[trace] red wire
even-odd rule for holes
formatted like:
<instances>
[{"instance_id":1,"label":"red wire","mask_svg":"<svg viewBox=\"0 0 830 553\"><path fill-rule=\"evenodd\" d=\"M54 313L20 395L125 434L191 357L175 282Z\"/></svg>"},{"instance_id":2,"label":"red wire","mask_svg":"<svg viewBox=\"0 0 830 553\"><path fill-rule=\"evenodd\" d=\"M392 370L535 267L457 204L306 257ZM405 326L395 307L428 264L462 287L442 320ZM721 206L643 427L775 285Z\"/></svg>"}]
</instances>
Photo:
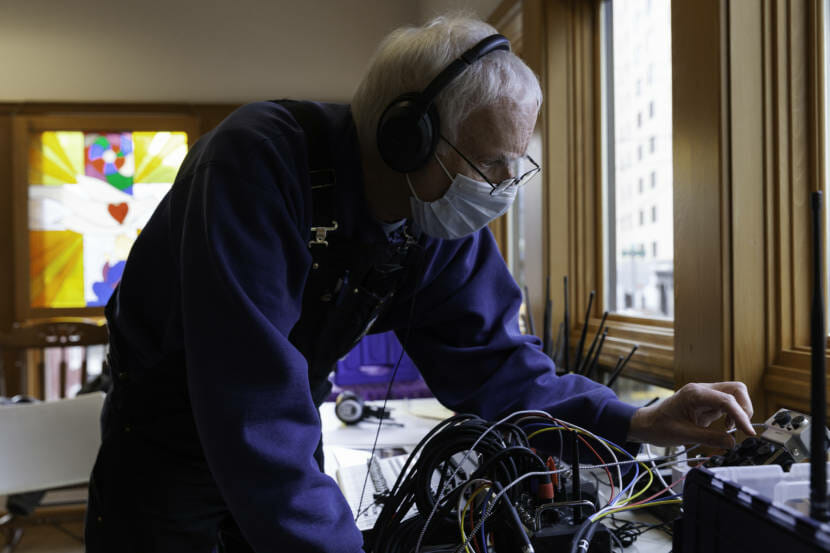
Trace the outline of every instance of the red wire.
<instances>
[{"instance_id":1,"label":"red wire","mask_svg":"<svg viewBox=\"0 0 830 553\"><path fill-rule=\"evenodd\" d=\"M588 442L583 438L581 434L577 434L577 436L596 457L599 461L599 464L606 464L606 462ZM609 469L606 465L604 468L609 480L610 490L610 497L613 498L615 490L612 477ZM569 426L552 416L548 415L549 418L567 430L574 431L576 430L570 430ZM519 421L523 420L526 417L522 417Z\"/></svg>"},{"instance_id":2,"label":"red wire","mask_svg":"<svg viewBox=\"0 0 830 553\"><path fill-rule=\"evenodd\" d=\"M600 464L605 464L606 462L588 442L581 435L577 434L577 437L590 449L600 462ZM606 466L604 469L608 477L610 486L610 496L612 499L615 495L615 488L613 483L613 479L610 472L609 468Z\"/></svg>"},{"instance_id":3,"label":"red wire","mask_svg":"<svg viewBox=\"0 0 830 553\"><path fill-rule=\"evenodd\" d=\"M473 533L473 539L472 544L474 548L477 553L480 551L477 540L477 533ZM474 509L472 504L470 509L470 513L471 533L475 528L473 513Z\"/></svg>"},{"instance_id":4,"label":"red wire","mask_svg":"<svg viewBox=\"0 0 830 553\"><path fill-rule=\"evenodd\" d=\"M680 478L676 481L665 488L659 491L653 495L645 499L639 501L630 505L639 505L648 501L662 494L675 486L684 480L689 473Z\"/></svg>"}]
</instances>

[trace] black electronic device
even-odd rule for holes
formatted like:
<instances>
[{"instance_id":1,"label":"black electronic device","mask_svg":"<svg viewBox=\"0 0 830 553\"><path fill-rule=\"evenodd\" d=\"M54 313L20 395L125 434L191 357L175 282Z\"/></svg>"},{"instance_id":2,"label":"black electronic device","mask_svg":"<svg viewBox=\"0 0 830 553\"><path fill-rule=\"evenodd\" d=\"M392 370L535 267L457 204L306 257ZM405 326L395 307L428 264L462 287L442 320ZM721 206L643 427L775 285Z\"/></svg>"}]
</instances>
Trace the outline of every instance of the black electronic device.
<instances>
[{"instance_id":1,"label":"black electronic device","mask_svg":"<svg viewBox=\"0 0 830 553\"><path fill-rule=\"evenodd\" d=\"M680 553L707 553L716 552L755 553L762 551L789 553L809 553L830 552L830 534L824 526L814 519L790 509L786 510L771 500L746 488L719 477L710 470L695 468L690 471L684 483L683 506L684 516L675 526L673 551Z\"/></svg>"},{"instance_id":2,"label":"black electronic device","mask_svg":"<svg viewBox=\"0 0 830 553\"><path fill-rule=\"evenodd\" d=\"M705 465L709 467L730 466L745 466L775 464L781 465L788 472L793 463L805 461L811 458L810 436L812 431L812 416L788 409L780 409L767 419L757 437L748 437L724 454L712 457ZM825 426L824 431L826 438L824 447L825 455L830 438L830 431Z\"/></svg>"},{"instance_id":3,"label":"black electronic device","mask_svg":"<svg viewBox=\"0 0 830 553\"><path fill-rule=\"evenodd\" d=\"M336 399L335 408L335 414L339 420L348 425L354 425L368 418L376 418L388 422L390 414L389 409L377 408L366 405L362 398L352 391L345 391L340 393Z\"/></svg>"},{"instance_id":4,"label":"black electronic device","mask_svg":"<svg viewBox=\"0 0 830 553\"><path fill-rule=\"evenodd\" d=\"M403 173L409 173L417 170L426 164L435 151L440 134L440 119L434 102L439 93L464 72L468 67L487 54L498 50L509 51L510 45L508 39L501 35L495 34L483 39L452 62L443 70L420 92L408 92L397 97L385 108L379 120L377 131L377 143L380 154L385 163L394 170Z\"/></svg>"}]
</instances>

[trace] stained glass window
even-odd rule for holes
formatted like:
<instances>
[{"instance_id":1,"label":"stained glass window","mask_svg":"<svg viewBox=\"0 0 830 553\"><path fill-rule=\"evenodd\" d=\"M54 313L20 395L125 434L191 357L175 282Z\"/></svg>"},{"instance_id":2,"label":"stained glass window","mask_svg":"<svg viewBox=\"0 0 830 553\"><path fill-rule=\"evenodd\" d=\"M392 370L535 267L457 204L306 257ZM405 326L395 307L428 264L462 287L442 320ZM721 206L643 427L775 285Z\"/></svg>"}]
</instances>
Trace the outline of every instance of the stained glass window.
<instances>
[{"instance_id":1,"label":"stained glass window","mask_svg":"<svg viewBox=\"0 0 830 553\"><path fill-rule=\"evenodd\" d=\"M50 131L35 134L30 142L28 179L29 205L30 303L32 308L70 308L104 306L121 277L130 248L160 201L171 187L177 171L187 151L188 135L183 132L126 132L98 133L74 131Z\"/></svg>"}]
</instances>

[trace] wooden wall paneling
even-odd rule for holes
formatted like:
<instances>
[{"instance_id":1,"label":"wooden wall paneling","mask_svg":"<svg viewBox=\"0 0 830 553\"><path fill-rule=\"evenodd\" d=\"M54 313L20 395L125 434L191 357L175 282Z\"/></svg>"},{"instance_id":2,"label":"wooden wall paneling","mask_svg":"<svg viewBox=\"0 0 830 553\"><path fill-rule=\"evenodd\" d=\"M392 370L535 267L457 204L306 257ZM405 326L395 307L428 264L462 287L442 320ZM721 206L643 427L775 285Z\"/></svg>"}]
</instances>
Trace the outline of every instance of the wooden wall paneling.
<instances>
[{"instance_id":1,"label":"wooden wall paneling","mask_svg":"<svg viewBox=\"0 0 830 553\"><path fill-rule=\"evenodd\" d=\"M810 347L810 328L809 307L811 295L811 237L809 193L815 188L815 177L812 173L810 154L811 146L809 113L808 70L808 1L785 3L788 31L787 51L790 57L788 65L789 95L787 111L791 135L788 154L790 166L790 178L792 183L790 204L792 232L790 245L793 281L790 289L794 308L793 317L792 346Z\"/></svg>"},{"instance_id":2,"label":"wooden wall paneling","mask_svg":"<svg viewBox=\"0 0 830 553\"><path fill-rule=\"evenodd\" d=\"M763 375L767 364L766 345L766 281L767 251L765 238L766 212L765 192L768 175L763 162L766 142L765 111L763 14L757 3L729 3L728 23L729 27L729 141L731 149L731 191L730 210L731 214L732 302L733 378L745 383L755 401L755 410L761 419L766 411L763 404Z\"/></svg>"},{"instance_id":3,"label":"wooden wall paneling","mask_svg":"<svg viewBox=\"0 0 830 553\"><path fill-rule=\"evenodd\" d=\"M576 155L572 185L576 189L574 211L577 215L572 234L575 241L573 247L574 263L573 290L576 295L572 304L574 308L574 323L582 325L588 305L589 294L593 290L597 295L592 304L590 317L597 318L602 314L601 265L598 261L601 256L601 181L599 173L601 135L599 121L600 92L599 81L599 12L593 2L576 2L574 6L573 61L574 85L572 89L572 106L575 114L572 139Z\"/></svg>"},{"instance_id":4,"label":"wooden wall paneling","mask_svg":"<svg viewBox=\"0 0 830 553\"><path fill-rule=\"evenodd\" d=\"M825 190L823 148L823 123L822 84L826 62L823 58L822 37L823 6L821 0L805 0L801 2L786 2L782 0L769 0L765 15L769 16L769 32L771 76L767 85L773 98L768 116L772 121L773 136L768 149L775 179L768 185L776 207L767 222L774 246L774 256L766 270L774 276L768 296L770 319L766 333L772 343L768 348L769 365L763 382L768 405L794 405L809 398L809 327L812 265L810 259L811 238L809 196L813 190Z\"/></svg>"},{"instance_id":5,"label":"wooden wall paneling","mask_svg":"<svg viewBox=\"0 0 830 553\"><path fill-rule=\"evenodd\" d=\"M8 331L12 326L14 307L13 282L12 212L11 185L11 118L7 115L0 112L0 332ZM0 394L7 394L20 390L20 378L14 367L14 357L8 352L0 351L0 376L3 380L0 384Z\"/></svg>"},{"instance_id":6,"label":"wooden wall paneling","mask_svg":"<svg viewBox=\"0 0 830 553\"><path fill-rule=\"evenodd\" d=\"M520 0L504 0L487 20L511 42L511 51L522 57L522 15L521 10L522 4ZM508 242L510 238L509 231L508 217L506 214L488 224L490 229L505 260L510 263L508 254L510 250Z\"/></svg>"},{"instance_id":7,"label":"wooden wall paneling","mask_svg":"<svg viewBox=\"0 0 830 553\"><path fill-rule=\"evenodd\" d=\"M11 151L12 147L11 136L12 131L11 118L6 115L0 114L0 268L0 321L0 331L8 330L11 326L13 318L12 268L12 203L10 195L11 189Z\"/></svg>"},{"instance_id":8,"label":"wooden wall paneling","mask_svg":"<svg viewBox=\"0 0 830 553\"><path fill-rule=\"evenodd\" d=\"M495 27L503 35L511 41L511 50L519 55L523 55L523 32L522 27L523 23L522 4L522 0L503 0L488 18L488 22Z\"/></svg>"},{"instance_id":9,"label":"wooden wall paneling","mask_svg":"<svg viewBox=\"0 0 830 553\"><path fill-rule=\"evenodd\" d=\"M551 275L551 294L555 299L552 319L558 324L563 317L562 276L569 273L569 228L573 212L569 209L570 199L569 175L570 167L568 131L569 127L569 74L568 61L570 53L569 26L571 10L569 0L523 0L522 5L523 31L526 61L539 77L545 98L540 116L543 139L542 173L543 223L542 229L544 244L546 275Z\"/></svg>"},{"instance_id":10,"label":"wooden wall paneling","mask_svg":"<svg viewBox=\"0 0 830 553\"><path fill-rule=\"evenodd\" d=\"M28 315L30 303L29 282L29 251L27 175L28 167L28 154L27 150L28 138L30 130L27 119L15 116L12 120L12 134L13 138L12 159L12 169L10 182L12 206L13 272L14 316L16 321L23 321Z\"/></svg>"},{"instance_id":11,"label":"wooden wall paneling","mask_svg":"<svg viewBox=\"0 0 830 553\"><path fill-rule=\"evenodd\" d=\"M729 158L723 129L727 112L724 76L727 55L724 4L717 0L705 0L696 3L678 2L672 3L673 111L675 298L675 348L674 369L677 386L692 381L718 381L731 378L729 291L730 273L727 261L729 240L728 178Z\"/></svg>"},{"instance_id":12,"label":"wooden wall paneling","mask_svg":"<svg viewBox=\"0 0 830 553\"><path fill-rule=\"evenodd\" d=\"M556 169L548 166L549 161L547 149L548 141L546 126L549 118L547 112L552 99L548 96L546 81L547 50L545 44L547 37L545 30L547 23L544 3L536 0L522 0L521 5L523 58L539 79L543 89L544 97L537 122L534 139L539 141L538 159L541 163L542 169L541 173L532 186L539 187L532 197L536 198L536 214L532 220L536 223L529 230L536 234L532 242L538 257L529 261L527 268L534 273L526 275L531 296L532 312L537 325L537 332L540 336L544 310L544 280L549 267L548 252L550 242L548 208L549 184L548 171ZM556 304L562 304L559 299Z\"/></svg>"}]
</instances>

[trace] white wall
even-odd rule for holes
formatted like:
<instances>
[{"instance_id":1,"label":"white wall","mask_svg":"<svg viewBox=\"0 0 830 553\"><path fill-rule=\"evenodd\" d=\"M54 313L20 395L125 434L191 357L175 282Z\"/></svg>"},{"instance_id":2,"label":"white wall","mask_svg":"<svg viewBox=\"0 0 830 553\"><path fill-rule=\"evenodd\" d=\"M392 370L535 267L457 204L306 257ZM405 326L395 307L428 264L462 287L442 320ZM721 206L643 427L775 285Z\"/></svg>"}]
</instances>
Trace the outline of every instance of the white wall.
<instances>
[{"instance_id":1,"label":"white wall","mask_svg":"<svg viewBox=\"0 0 830 553\"><path fill-rule=\"evenodd\" d=\"M11 0L0 2L0 101L135 101L236 102L284 97L336 100L348 100L380 38L397 26L419 22L418 4L410 0L305 0L301 1L278 0L140 0L132 2L89 0Z\"/></svg>"},{"instance_id":2,"label":"white wall","mask_svg":"<svg viewBox=\"0 0 830 553\"><path fill-rule=\"evenodd\" d=\"M149 0L105 2L98 0L0 0L0 102L31 101L221 102L238 102L285 97L341 101L348 100L379 40L396 26L419 23L441 11L465 6L485 18L500 0L230 0Z\"/></svg>"},{"instance_id":3,"label":"white wall","mask_svg":"<svg viewBox=\"0 0 830 553\"><path fill-rule=\"evenodd\" d=\"M421 20L426 20L445 12L452 11L461 10L469 12L482 19L487 19L501 2L503 0L419 0L419 14Z\"/></svg>"}]
</instances>

